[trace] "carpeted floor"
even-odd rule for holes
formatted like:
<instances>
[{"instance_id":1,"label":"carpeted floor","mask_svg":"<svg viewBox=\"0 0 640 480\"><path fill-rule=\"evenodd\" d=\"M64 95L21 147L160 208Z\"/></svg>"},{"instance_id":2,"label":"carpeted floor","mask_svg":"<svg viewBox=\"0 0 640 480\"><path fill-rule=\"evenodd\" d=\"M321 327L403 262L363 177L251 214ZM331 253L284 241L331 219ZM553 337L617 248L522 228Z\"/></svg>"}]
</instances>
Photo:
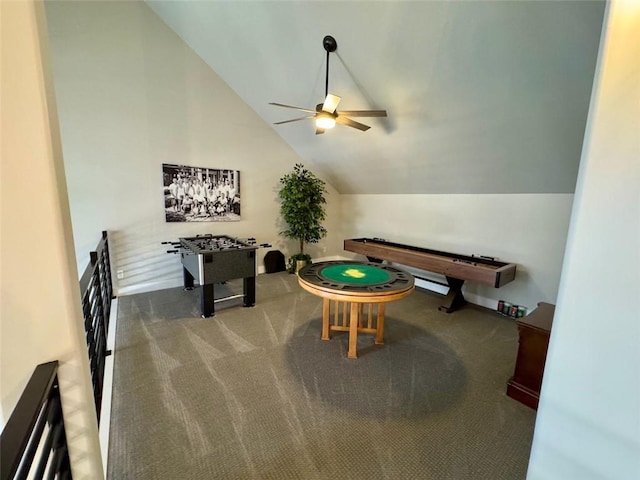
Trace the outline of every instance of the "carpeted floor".
<instances>
[{"instance_id":1,"label":"carpeted floor","mask_svg":"<svg viewBox=\"0 0 640 480\"><path fill-rule=\"evenodd\" d=\"M513 372L518 340L516 323L489 310L470 305L450 315L437 311L441 296L419 289L407 298L387 305L384 346L373 345L373 335L359 335L357 360L346 359L348 335L334 332L332 341L320 341L322 300L300 289L295 275L276 273L257 277L257 306L243 309L241 298L216 304L216 317L200 319L198 289L188 292L178 288L119 298L108 479L463 479L516 480L525 478L536 412L506 396L506 383ZM216 287L216 297L243 292L241 279Z\"/></svg>"}]
</instances>

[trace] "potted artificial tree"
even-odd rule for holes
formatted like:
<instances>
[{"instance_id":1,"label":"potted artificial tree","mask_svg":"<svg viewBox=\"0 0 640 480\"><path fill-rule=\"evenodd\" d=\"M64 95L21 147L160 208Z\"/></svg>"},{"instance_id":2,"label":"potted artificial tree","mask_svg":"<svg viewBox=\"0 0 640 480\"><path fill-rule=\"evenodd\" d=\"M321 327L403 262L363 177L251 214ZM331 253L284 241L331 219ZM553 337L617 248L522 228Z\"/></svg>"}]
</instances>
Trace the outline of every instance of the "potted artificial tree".
<instances>
[{"instance_id":1,"label":"potted artificial tree","mask_svg":"<svg viewBox=\"0 0 640 480\"><path fill-rule=\"evenodd\" d=\"M279 233L287 238L297 240L299 244L299 251L289 258L288 269L290 273L296 273L305 265L311 261L311 257L303 251L306 243L316 243L328 233L321 223L326 217L324 206L326 202L324 195L326 193L325 182L318 178L301 164L295 164L293 171L283 176L280 180L281 188L279 192L279 197L281 201L281 215L288 228Z\"/></svg>"}]
</instances>

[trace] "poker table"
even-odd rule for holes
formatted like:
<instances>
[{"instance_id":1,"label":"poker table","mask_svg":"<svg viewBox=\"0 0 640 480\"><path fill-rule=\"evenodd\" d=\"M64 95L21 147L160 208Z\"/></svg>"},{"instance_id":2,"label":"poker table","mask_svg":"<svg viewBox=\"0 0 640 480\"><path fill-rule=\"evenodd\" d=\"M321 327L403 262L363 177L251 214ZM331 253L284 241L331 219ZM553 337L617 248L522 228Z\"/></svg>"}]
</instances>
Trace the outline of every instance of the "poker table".
<instances>
[{"instance_id":1,"label":"poker table","mask_svg":"<svg viewBox=\"0 0 640 480\"><path fill-rule=\"evenodd\" d=\"M323 299L322 340L330 340L330 331L347 331L349 335L348 358L357 358L357 333L375 333L375 344L383 344L385 304L389 302L402 299L412 293L415 287L413 276L407 272L393 266L376 263L351 261L332 261L311 264L301 269L298 274L298 282L303 289Z\"/></svg>"}]
</instances>

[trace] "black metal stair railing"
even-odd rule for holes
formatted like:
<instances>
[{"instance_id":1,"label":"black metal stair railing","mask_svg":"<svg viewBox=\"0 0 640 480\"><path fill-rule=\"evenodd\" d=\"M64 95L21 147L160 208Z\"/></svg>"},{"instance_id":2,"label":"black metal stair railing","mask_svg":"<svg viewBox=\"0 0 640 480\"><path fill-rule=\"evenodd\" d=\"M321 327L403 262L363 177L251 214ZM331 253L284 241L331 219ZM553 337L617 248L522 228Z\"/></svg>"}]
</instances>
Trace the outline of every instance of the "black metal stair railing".
<instances>
[{"instance_id":1,"label":"black metal stair railing","mask_svg":"<svg viewBox=\"0 0 640 480\"><path fill-rule=\"evenodd\" d=\"M62 480L72 478L57 376L58 362L54 361L37 366L0 437L0 480L12 480L54 478Z\"/></svg>"},{"instance_id":2,"label":"black metal stair railing","mask_svg":"<svg viewBox=\"0 0 640 480\"><path fill-rule=\"evenodd\" d=\"M37 366L10 418L3 429L0 439L0 480L54 478L63 480L72 478L68 453L57 374L59 362L55 361ZM81 297L91 377L97 416L99 422L102 399L105 359L111 353L107 348L107 337L113 292L107 231L103 231L101 239L95 251L90 252L90 262L80 280Z\"/></svg>"},{"instance_id":3,"label":"black metal stair railing","mask_svg":"<svg viewBox=\"0 0 640 480\"><path fill-rule=\"evenodd\" d=\"M111 275L108 237L107 232L103 230L101 239L95 251L90 252L90 262L80 280L80 284L84 322L92 383L97 416L99 421L101 408L105 361L106 357L112 353L107 348L107 338L111 308L112 294L112 279Z\"/></svg>"}]
</instances>

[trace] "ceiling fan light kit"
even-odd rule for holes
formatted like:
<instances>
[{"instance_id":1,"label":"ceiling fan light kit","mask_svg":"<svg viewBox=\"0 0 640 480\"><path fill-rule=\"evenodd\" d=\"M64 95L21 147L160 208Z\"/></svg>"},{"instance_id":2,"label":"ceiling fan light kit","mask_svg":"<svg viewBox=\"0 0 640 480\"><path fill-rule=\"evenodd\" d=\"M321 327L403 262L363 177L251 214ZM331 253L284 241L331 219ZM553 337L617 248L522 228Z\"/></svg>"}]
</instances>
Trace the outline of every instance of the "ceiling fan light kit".
<instances>
[{"instance_id":1,"label":"ceiling fan light kit","mask_svg":"<svg viewBox=\"0 0 640 480\"><path fill-rule=\"evenodd\" d=\"M322 129L330 129L334 127L336 122L335 118L332 115L325 112L319 112L316 116L316 127Z\"/></svg>"},{"instance_id":2,"label":"ceiling fan light kit","mask_svg":"<svg viewBox=\"0 0 640 480\"><path fill-rule=\"evenodd\" d=\"M273 123L276 124L283 124L311 118L315 119L316 129L316 134L323 134L326 129L331 129L337 123L364 131L369 130L369 126L355 121L347 117L386 117L388 113L384 110L362 110L338 111L337 107L342 98L328 93L329 65L329 54L337 49L337 42L332 36L328 35L323 38L323 47L326 53L325 99L323 103L317 105L315 111L299 107L278 103L271 102L270 105L299 110L313 115Z\"/></svg>"}]
</instances>

